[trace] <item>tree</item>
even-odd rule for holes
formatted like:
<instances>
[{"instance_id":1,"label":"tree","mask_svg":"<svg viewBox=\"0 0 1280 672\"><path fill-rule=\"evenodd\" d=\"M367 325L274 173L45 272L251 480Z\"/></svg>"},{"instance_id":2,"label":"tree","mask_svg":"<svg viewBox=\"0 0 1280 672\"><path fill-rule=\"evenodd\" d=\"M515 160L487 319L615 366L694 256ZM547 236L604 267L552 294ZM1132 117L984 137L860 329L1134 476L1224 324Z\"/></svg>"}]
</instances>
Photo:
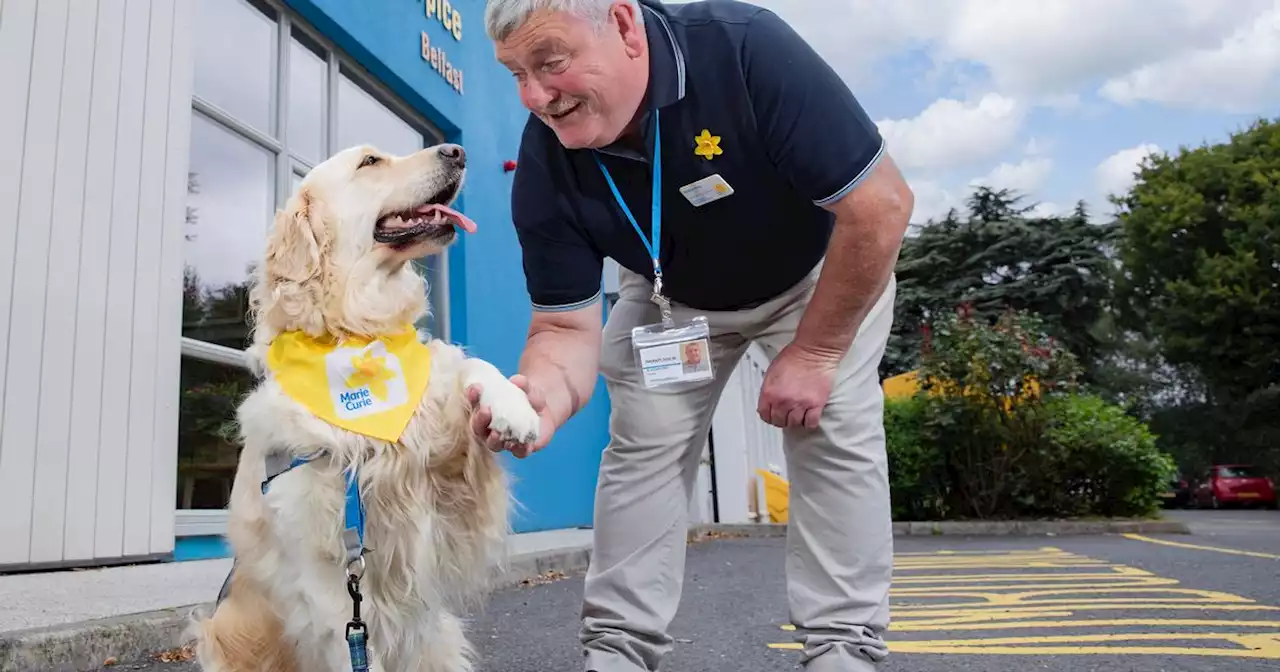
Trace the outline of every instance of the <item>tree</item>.
<instances>
[{"instance_id":1,"label":"tree","mask_svg":"<svg viewBox=\"0 0 1280 672\"><path fill-rule=\"evenodd\" d=\"M1163 361L1186 371L1199 393L1181 403L1153 409L1153 427L1187 467L1198 468L1212 461L1248 460L1280 472L1280 422L1280 309L1280 123L1260 119L1222 143L1182 149L1175 155L1149 156L1136 170L1134 186L1126 193L1110 200L1116 205L1122 233L1117 248L1123 266L1117 282L1117 299L1123 321L1130 329L1147 333Z\"/></svg>"},{"instance_id":2,"label":"tree","mask_svg":"<svg viewBox=\"0 0 1280 672\"><path fill-rule=\"evenodd\" d=\"M953 210L941 222L931 222L905 242L897 267L898 291L894 330L881 371L886 376L914 369L919 365L920 345L933 320L954 310L961 301L970 304L975 314L991 323L1008 309L1033 312L1045 319L1046 329L1084 364L1084 381L1091 382L1109 344L1106 330L1098 330L1107 311L1111 288L1109 248L1115 225L1091 223L1083 202L1069 215L1044 217L1031 215L1035 207L1022 205L1022 197L1012 191L978 187L967 200L967 218L962 222Z\"/></svg>"},{"instance_id":3,"label":"tree","mask_svg":"<svg viewBox=\"0 0 1280 672\"><path fill-rule=\"evenodd\" d=\"M1207 385L1207 394L1226 403L1240 402L1256 392L1280 384L1280 216L1280 124L1259 120L1247 129L1230 135L1229 142L1182 149L1175 156L1149 156L1138 169L1134 186L1124 195L1110 199L1117 205L1122 235L1117 246L1123 265L1116 292L1128 324L1148 331L1158 342L1163 357L1173 365L1193 365Z\"/></svg>"}]
</instances>

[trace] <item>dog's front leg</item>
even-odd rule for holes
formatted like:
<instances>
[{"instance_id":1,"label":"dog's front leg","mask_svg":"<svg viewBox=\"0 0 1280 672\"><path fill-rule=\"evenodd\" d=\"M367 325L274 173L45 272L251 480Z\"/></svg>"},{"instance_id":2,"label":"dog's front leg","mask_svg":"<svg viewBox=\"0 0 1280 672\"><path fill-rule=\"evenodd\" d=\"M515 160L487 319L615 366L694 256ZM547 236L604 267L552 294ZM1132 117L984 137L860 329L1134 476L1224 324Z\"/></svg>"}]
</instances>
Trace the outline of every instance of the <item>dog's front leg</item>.
<instances>
[{"instance_id":1,"label":"dog's front leg","mask_svg":"<svg viewBox=\"0 0 1280 672\"><path fill-rule=\"evenodd\" d=\"M525 392L501 374L497 368L483 359L471 358L464 363L463 390L477 384L481 390L480 405L489 407L492 415L490 427L500 435L503 440L528 444L538 441L540 430L540 419L530 403Z\"/></svg>"}]
</instances>

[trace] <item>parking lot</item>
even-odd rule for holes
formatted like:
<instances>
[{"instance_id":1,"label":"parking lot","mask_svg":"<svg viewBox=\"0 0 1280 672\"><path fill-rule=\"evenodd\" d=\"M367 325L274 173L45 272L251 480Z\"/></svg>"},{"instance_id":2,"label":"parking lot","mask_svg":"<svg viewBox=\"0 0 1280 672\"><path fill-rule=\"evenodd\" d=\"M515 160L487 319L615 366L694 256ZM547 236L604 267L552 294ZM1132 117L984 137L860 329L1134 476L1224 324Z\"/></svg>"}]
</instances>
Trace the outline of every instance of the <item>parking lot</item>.
<instances>
[{"instance_id":1,"label":"parking lot","mask_svg":"<svg viewBox=\"0 0 1280 672\"><path fill-rule=\"evenodd\" d=\"M1259 672L1280 669L1280 514L1269 511L1212 512L1178 511L1169 513L1191 523L1194 535L1027 538L904 538L898 539L888 672L920 672L1005 670L1165 672L1184 671ZM787 618L782 569L782 539L719 539L691 545L682 608L671 629L678 642L663 672L761 672L800 668ZM479 670L509 672L577 671L581 668L575 634L582 578L576 575L498 593L472 626L483 657ZM194 670L189 664L116 665L112 670Z\"/></svg>"}]
</instances>

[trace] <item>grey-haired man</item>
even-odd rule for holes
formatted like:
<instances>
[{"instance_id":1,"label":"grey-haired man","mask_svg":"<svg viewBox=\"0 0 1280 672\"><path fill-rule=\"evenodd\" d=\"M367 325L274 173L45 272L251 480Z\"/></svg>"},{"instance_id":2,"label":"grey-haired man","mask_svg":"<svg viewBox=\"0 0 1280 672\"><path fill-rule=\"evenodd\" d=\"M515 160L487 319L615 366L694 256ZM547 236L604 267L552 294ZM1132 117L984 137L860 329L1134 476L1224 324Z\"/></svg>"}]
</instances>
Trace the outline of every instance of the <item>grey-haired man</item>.
<instances>
[{"instance_id":1,"label":"grey-haired man","mask_svg":"<svg viewBox=\"0 0 1280 672\"><path fill-rule=\"evenodd\" d=\"M893 546L878 367L890 329L895 286L892 271L914 202L871 119L833 71L779 16L735 0L664 5L656 0L489 0L485 21L499 60L511 70L530 117L523 136L511 201L534 313L517 380L544 417L539 445L502 446L521 458L541 448L590 395L598 370L606 379L613 410L610 443L602 458L596 499L594 552L585 587L581 634L587 670L601 672L653 671L672 644L667 629L681 598L689 495L704 439L726 378L751 341L759 342L772 358L757 408L762 419L784 429L791 493L787 570L789 604L808 672L866 672L884 659ZM600 278L606 256L621 265L620 298L602 332ZM692 343L711 366L683 367L681 356ZM481 409L473 429L485 435L488 417Z\"/></svg>"}]
</instances>

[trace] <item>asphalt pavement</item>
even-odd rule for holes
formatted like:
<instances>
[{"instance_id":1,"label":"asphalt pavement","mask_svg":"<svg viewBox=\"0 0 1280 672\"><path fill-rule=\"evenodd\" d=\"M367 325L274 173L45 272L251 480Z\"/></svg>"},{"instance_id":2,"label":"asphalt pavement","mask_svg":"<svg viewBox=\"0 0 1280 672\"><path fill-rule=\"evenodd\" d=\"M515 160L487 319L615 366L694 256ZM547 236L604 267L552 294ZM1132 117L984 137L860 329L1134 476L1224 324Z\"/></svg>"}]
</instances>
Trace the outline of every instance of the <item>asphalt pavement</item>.
<instances>
[{"instance_id":1,"label":"asphalt pavement","mask_svg":"<svg viewBox=\"0 0 1280 672\"><path fill-rule=\"evenodd\" d=\"M1280 513L1268 511L1180 511L1170 513L1188 522L1196 534L1018 538L911 537L897 539L892 628L888 638L892 655L883 672L1003 672L1009 669L1055 672L1259 672L1280 670ZM683 605L670 630L678 641L662 672L770 672L800 669L787 619L781 539L716 539L690 545ZM471 628L482 655L478 672L579 672L581 664L576 640L581 578L580 574L496 593ZM155 672L195 672L192 663L139 662L104 669Z\"/></svg>"}]
</instances>

